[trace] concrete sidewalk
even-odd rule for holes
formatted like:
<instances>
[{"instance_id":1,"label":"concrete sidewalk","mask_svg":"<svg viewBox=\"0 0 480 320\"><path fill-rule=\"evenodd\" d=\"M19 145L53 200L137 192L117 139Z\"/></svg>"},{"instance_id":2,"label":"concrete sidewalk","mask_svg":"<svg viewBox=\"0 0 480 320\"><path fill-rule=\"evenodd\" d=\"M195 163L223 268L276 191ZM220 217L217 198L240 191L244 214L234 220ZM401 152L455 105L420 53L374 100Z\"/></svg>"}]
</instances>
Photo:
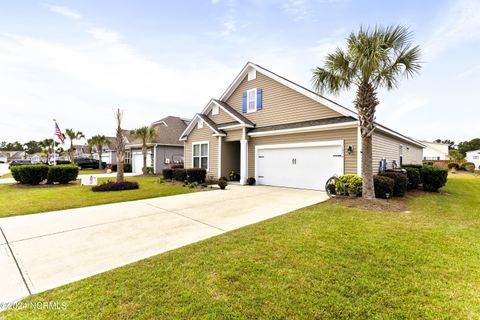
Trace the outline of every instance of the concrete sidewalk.
<instances>
[{"instance_id":1,"label":"concrete sidewalk","mask_svg":"<svg viewBox=\"0 0 480 320\"><path fill-rule=\"evenodd\" d=\"M69 283L133 262L238 228L283 214L307 206L327 200L325 192L261 186L229 186L226 191L219 190L104 205L6 218L0 219L0 302L7 302Z\"/></svg>"}]
</instances>

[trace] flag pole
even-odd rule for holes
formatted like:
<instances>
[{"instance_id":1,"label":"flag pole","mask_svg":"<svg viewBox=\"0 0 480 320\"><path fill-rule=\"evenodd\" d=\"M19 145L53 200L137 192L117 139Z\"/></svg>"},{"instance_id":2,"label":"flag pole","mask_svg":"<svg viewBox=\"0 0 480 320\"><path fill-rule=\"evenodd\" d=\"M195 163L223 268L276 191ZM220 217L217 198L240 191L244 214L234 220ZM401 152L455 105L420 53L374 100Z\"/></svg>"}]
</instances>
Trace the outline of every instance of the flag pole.
<instances>
[{"instance_id":1,"label":"flag pole","mask_svg":"<svg viewBox=\"0 0 480 320\"><path fill-rule=\"evenodd\" d=\"M54 131L53 146L53 162L55 166L56 164L56 158L55 143L55 139L56 135L55 131L55 127L54 126ZM53 120L56 125L56 119L53 119Z\"/></svg>"}]
</instances>

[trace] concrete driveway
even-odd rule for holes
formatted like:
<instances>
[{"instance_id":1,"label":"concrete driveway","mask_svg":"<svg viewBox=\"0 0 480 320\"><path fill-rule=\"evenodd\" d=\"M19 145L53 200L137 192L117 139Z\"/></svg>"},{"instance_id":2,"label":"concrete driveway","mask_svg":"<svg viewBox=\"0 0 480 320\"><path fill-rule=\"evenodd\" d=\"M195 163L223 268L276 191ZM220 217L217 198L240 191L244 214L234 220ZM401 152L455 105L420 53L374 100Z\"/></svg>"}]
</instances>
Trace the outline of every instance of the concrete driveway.
<instances>
[{"instance_id":1,"label":"concrete driveway","mask_svg":"<svg viewBox=\"0 0 480 320\"><path fill-rule=\"evenodd\" d=\"M324 201L327 197L324 192L316 191L260 186L251 187L233 185L224 191L218 190L97 206L0 219L0 302L8 302L75 281L133 262L264 220L307 206Z\"/></svg>"}]
</instances>

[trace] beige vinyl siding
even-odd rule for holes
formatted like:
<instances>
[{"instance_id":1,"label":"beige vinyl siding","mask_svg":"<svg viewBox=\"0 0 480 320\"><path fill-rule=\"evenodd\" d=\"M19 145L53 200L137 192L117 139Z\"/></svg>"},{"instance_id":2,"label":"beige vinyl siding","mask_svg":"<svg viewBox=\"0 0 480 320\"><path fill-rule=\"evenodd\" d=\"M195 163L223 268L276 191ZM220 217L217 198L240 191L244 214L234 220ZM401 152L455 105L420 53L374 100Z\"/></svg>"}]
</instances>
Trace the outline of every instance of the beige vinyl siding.
<instances>
[{"instance_id":1,"label":"beige vinyl siding","mask_svg":"<svg viewBox=\"0 0 480 320\"><path fill-rule=\"evenodd\" d=\"M258 72L255 80L248 81L247 76L236 89L226 102L253 122L259 127L270 125L282 124L305 121L315 119L337 117L342 115L294 90ZM253 88L263 88L263 105L262 110L251 113L242 113L242 93Z\"/></svg>"},{"instance_id":2,"label":"beige vinyl siding","mask_svg":"<svg viewBox=\"0 0 480 320\"><path fill-rule=\"evenodd\" d=\"M225 137L225 141L238 141L242 139L242 135L243 131L242 129L236 129L238 130L234 130L226 131L227 136Z\"/></svg>"},{"instance_id":3,"label":"beige vinyl siding","mask_svg":"<svg viewBox=\"0 0 480 320\"><path fill-rule=\"evenodd\" d=\"M255 145L276 144L295 143L308 142L323 141L344 140L344 173L357 174L357 127L354 128L339 129L333 130L293 134L259 137L251 138L248 143L249 154L248 161L248 177L255 177ZM349 145L353 146L355 151L350 156L346 151Z\"/></svg>"},{"instance_id":4,"label":"beige vinyl siding","mask_svg":"<svg viewBox=\"0 0 480 320\"><path fill-rule=\"evenodd\" d=\"M212 114L212 110L209 111L208 117L217 124L219 124L226 123L235 121L237 120L232 117L225 111L219 107L219 113L215 115Z\"/></svg>"},{"instance_id":5,"label":"beige vinyl siding","mask_svg":"<svg viewBox=\"0 0 480 320\"><path fill-rule=\"evenodd\" d=\"M209 150L208 169L207 176L210 178L217 178L218 174L218 137L211 136L213 133L209 127L205 124L204 127L200 129L196 127L191 131L185 144L185 168L193 168L192 157L192 144L203 141L209 141Z\"/></svg>"},{"instance_id":6,"label":"beige vinyl siding","mask_svg":"<svg viewBox=\"0 0 480 320\"><path fill-rule=\"evenodd\" d=\"M392 169L392 161L395 160L399 166L400 164L400 145L403 145L403 164L422 164L422 148L412 145L387 134L375 132L372 137L372 142L373 146L372 153L373 173L376 174L379 169L379 164L381 160L385 158L389 169Z\"/></svg>"}]
</instances>

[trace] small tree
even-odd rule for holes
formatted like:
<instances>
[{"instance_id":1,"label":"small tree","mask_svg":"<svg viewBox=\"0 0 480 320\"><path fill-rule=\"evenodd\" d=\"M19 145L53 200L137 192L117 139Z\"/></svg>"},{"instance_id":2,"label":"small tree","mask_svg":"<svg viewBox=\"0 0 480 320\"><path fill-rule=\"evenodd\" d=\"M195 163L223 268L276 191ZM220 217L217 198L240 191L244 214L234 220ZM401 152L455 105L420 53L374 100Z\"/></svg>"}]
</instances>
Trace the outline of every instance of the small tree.
<instances>
[{"instance_id":1,"label":"small tree","mask_svg":"<svg viewBox=\"0 0 480 320\"><path fill-rule=\"evenodd\" d=\"M142 144L143 166L142 170L144 175L147 173L147 143L151 142L158 136L158 132L153 127L145 126L130 131L130 133L133 137L141 140Z\"/></svg>"},{"instance_id":2,"label":"small tree","mask_svg":"<svg viewBox=\"0 0 480 320\"><path fill-rule=\"evenodd\" d=\"M102 160L103 146L108 145L110 145L110 141L103 135L96 135L91 138L91 139L95 146L99 155L99 169L102 169Z\"/></svg>"},{"instance_id":3,"label":"small tree","mask_svg":"<svg viewBox=\"0 0 480 320\"><path fill-rule=\"evenodd\" d=\"M116 120L117 125L116 134L116 146L117 168L117 174L116 178L117 182L124 182L124 168L125 146L125 141L123 133L121 126L123 115L123 111L118 108L114 113Z\"/></svg>"},{"instance_id":4,"label":"small tree","mask_svg":"<svg viewBox=\"0 0 480 320\"><path fill-rule=\"evenodd\" d=\"M85 138L84 134L80 131L77 131L77 132L72 129L66 129L65 132L70 141L70 147L68 151L70 160L73 161L74 156L74 152L75 150L73 146L73 141L76 139L80 139Z\"/></svg>"}]
</instances>

